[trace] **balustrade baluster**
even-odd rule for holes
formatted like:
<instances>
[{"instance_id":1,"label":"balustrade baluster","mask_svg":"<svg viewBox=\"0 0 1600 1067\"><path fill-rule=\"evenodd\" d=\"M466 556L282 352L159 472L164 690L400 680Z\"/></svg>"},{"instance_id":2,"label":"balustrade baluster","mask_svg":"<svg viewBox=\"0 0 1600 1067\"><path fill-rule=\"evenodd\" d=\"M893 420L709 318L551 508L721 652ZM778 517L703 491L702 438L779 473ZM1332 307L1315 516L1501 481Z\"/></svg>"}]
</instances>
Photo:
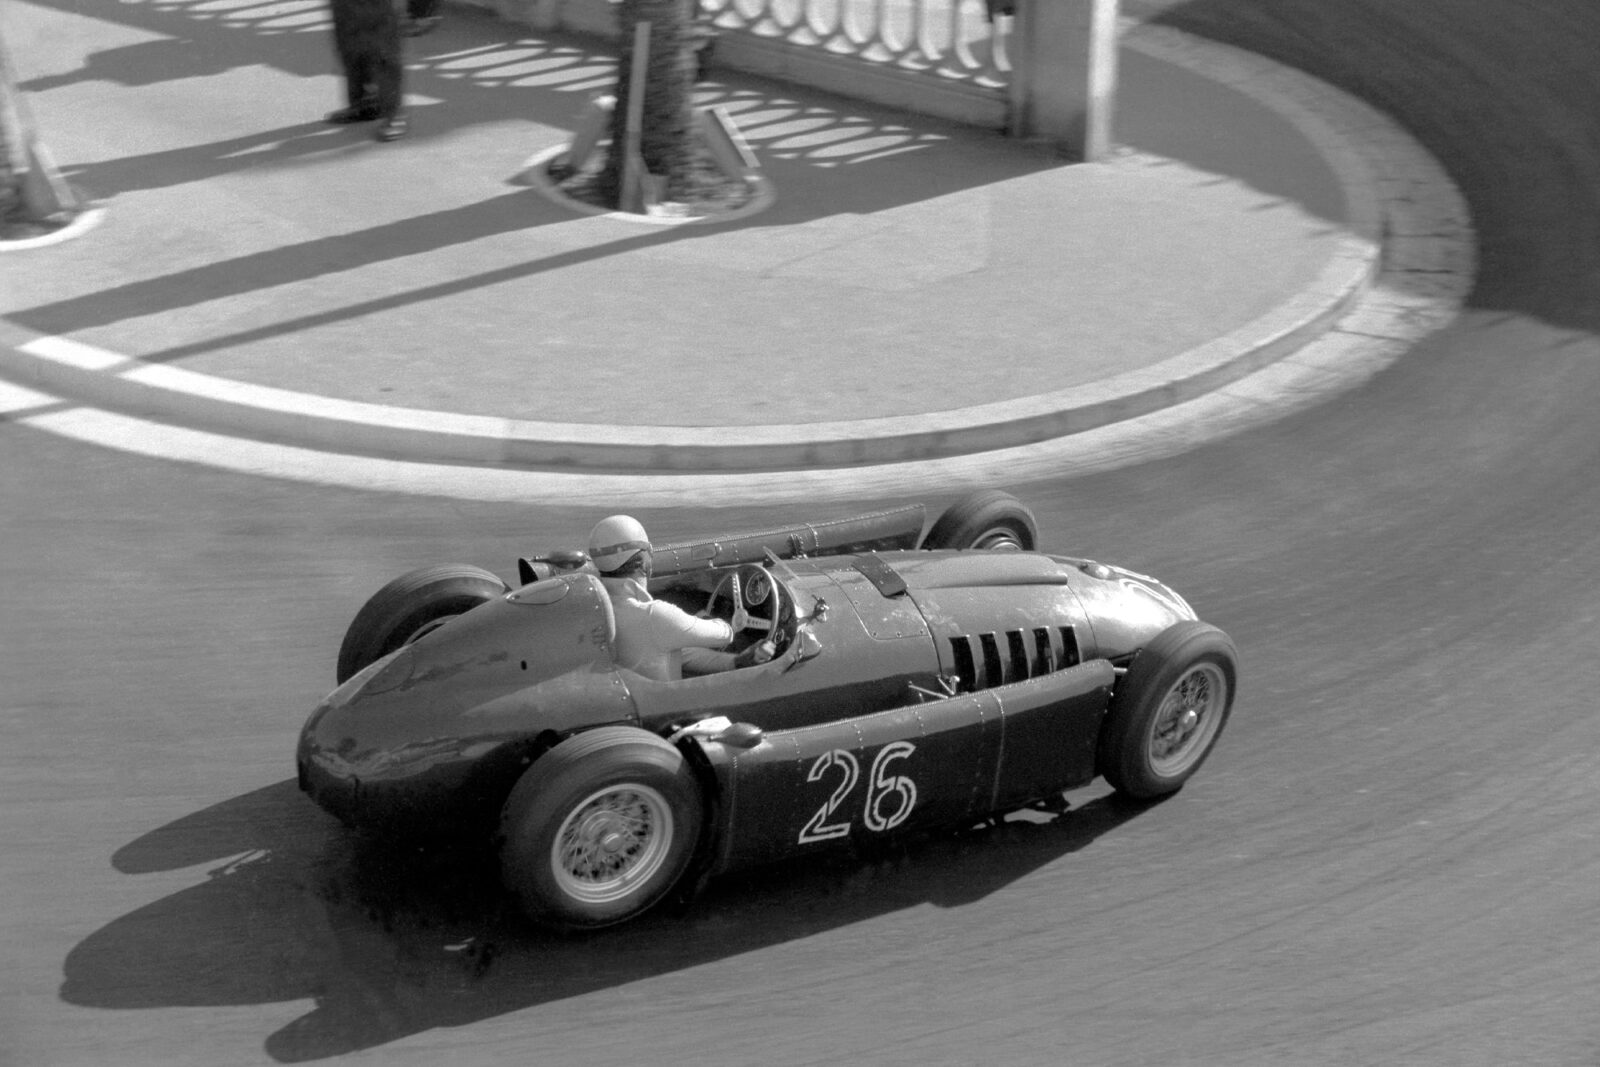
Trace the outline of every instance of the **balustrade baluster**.
<instances>
[{"instance_id":1,"label":"balustrade baluster","mask_svg":"<svg viewBox=\"0 0 1600 1067\"><path fill-rule=\"evenodd\" d=\"M893 69L908 79L938 79L928 90L939 94L965 93L991 110L1003 98L1012 73L1007 47L1013 20L1004 17L988 21L983 0L699 0L699 10L721 30L752 33L781 48L799 53L821 50L833 60L855 60ZM592 3L596 0L553 0L561 4Z\"/></svg>"}]
</instances>

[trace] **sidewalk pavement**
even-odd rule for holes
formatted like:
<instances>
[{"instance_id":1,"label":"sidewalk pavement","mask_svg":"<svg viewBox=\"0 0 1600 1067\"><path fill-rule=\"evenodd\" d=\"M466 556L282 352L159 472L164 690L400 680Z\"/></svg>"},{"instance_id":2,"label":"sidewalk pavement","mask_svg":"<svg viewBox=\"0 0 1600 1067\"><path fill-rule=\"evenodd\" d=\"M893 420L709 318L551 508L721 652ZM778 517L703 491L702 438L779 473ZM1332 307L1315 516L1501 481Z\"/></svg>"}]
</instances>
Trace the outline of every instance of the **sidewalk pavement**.
<instances>
[{"instance_id":1,"label":"sidewalk pavement","mask_svg":"<svg viewBox=\"0 0 1600 1067\"><path fill-rule=\"evenodd\" d=\"M0 377L82 404L236 437L358 455L548 470L752 472L921 461L1049 441L1162 411L1217 391L1301 350L1371 307L1391 195L1356 132L1318 113L1315 88L1265 61L1150 28L1131 31L1123 46L1115 160L1068 167L1039 147L744 75L716 73L699 95L730 110L760 158L772 204L740 220L683 224L580 213L529 178L528 160L565 144L586 96L610 87L612 63L601 42L533 32L461 7L433 35L408 41L412 137L379 145L366 127L326 127L319 117L341 102L321 3L225 7L199 0L124 3L89 14L70 0L16 0L6 18L38 122L62 170L103 208L97 225L71 240L0 254Z\"/></svg>"}]
</instances>

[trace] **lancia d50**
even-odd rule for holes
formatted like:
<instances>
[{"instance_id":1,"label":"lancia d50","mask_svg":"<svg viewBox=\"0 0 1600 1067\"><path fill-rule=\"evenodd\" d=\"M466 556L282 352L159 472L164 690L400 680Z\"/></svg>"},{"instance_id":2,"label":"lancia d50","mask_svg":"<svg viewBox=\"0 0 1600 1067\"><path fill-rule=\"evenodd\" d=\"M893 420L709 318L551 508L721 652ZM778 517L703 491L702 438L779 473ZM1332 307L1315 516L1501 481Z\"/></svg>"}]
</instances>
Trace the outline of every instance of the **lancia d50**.
<instances>
[{"instance_id":1,"label":"lancia d50","mask_svg":"<svg viewBox=\"0 0 1600 1067\"><path fill-rule=\"evenodd\" d=\"M582 551L553 552L519 560L515 587L473 565L430 566L396 578L373 596L351 622L338 657L338 686L311 714L298 740L298 783L321 806L352 826L403 838L480 834L497 848L504 882L536 921L585 929L625 921L658 902L677 885L750 864L891 834L965 825L1046 801L1101 776L1123 794L1150 799L1178 790L1212 750L1232 709L1237 673L1234 643L1156 579L1098 561L1041 552L1033 514L1011 495L987 490L957 501L926 532L923 506L656 547L651 595L726 620L741 603L750 622L738 642L772 641L770 662L666 682L618 666L612 602Z\"/></svg>"}]
</instances>

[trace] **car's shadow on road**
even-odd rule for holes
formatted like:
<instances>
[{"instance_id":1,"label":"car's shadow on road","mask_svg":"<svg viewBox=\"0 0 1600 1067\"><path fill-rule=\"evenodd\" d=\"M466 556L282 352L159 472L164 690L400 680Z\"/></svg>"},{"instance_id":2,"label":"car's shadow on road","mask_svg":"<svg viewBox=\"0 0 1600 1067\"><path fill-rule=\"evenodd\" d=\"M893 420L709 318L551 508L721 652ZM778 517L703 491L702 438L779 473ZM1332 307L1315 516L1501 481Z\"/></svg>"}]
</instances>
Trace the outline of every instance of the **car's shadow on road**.
<instances>
[{"instance_id":1,"label":"car's shadow on road","mask_svg":"<svg viewBox=\"0 0 1600 1067\"><path fill-rule=\"evenodd\" d=\"M714 961L923 904L952 908L971 904L1095 840L1148 808L1110 796L1092 798L1061 816L1018 815L998 825L919 841L870 858L849 854L724 876L691 901L662 908L627 926L585 935L550 934L526 923L499 884L493 858L483 849L399 852L349 832L315 809L289 780L215 805L152 831L118 850L112 865L129 876L211 865L200 883L117 918L84 939L66 956L61 997L74 1005L120 1009L235 1006L311 999L313 1009L265 1038L265 1050L278 1062L303 1062L359 1051L437 1027L456 1026Z\"/></svg>"}]
</instances>

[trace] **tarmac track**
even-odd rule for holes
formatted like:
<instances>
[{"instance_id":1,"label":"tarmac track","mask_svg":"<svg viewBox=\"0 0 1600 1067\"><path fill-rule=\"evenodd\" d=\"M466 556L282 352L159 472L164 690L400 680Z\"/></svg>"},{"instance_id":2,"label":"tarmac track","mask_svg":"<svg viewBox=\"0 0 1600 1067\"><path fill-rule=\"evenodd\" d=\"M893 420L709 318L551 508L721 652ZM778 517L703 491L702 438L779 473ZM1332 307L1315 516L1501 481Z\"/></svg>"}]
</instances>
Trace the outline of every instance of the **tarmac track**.
<instances>
[{"instance_id":1,"label":"tarmac track","mask_svg":"<svg viewBox=\"0 0 1600 1067\"><path fill-rule=\"evenodd\" d=\"M366 853L297 797L287 772L294 729L324 687L347 612L385 578L418 562L456 558L505 567L531 541L586 529L591 514L366 496L173 467L1 427L6 655L4 998L0 998L0 1063L453 1062L783 1064L1600 1064L1600 719L1594 712L1600 546L1600 136L1600 9L1585 0L1196 0L1159 4L1177 24L1289 61L1374 101L1409 126L1448 166L1472 204L1482 244L1481 279L1463 318L1351 397L1180 458L1075 482L1020 486L1057 546L1163 575L1237 638L1247 660L1241 703L1214 759L1177 798L1143 811L1085 793L1068 816L920 846L883 863L783 869L719 885L686 912L580 942L547 938L519 927L479 866ZM645 516L660 537L701 528L707 516L685 510ZM715 515L727 527L769 520L753 510Z\"/></svg>"}]
</instances>

